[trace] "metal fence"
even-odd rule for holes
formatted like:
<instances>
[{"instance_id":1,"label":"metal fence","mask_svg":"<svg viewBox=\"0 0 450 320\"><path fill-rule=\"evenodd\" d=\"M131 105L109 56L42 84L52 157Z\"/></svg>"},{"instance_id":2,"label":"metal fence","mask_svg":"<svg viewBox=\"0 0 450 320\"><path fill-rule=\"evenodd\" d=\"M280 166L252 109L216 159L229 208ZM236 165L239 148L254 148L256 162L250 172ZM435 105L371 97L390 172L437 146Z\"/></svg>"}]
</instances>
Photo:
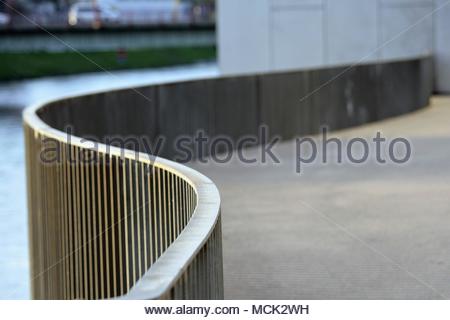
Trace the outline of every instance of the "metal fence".
<instances>
[{"instance_id":1,"label":"metal fence","mask_svg":"<svg viewBox=\"0 0 450 320\"><path fill-rule=\"evenodd\" d=\"M122 158L121 149L113 148L108 152L105 143L108 136L143 136L153 141L162 135L168 143L160 151L160 155L172 159L177 156L176 139L183 136L193 136L200 128L210 137L226 136L234 142L245 136L257 136L261 124L270 128L270 134L286 139L319 132L322 125L334 130L379 120L417 110L427 105L432 90L433 66L431 57L420 57L410 60L306 70L198 80L154 85L95 93L61 100L26 110L25 117L27 147L33 291L36 298L190 298L222 298L223 291L219 201L218 192L212 182L197 172L167 160L153 158L141 153L137 161L135 152L128 150ZM60 160L49 164L38 158L44 146L52 142L54 150L49 155L61 154ZM99 151L92 152L78 137L90 137L99 142ZM63 132L68 124L74 128L73 135L67 136ZM145 150L138 144L134 150Z\"/></svg>"},{"instance_id":2,"label":"metal fence","mask_svg":"<svg viewBox=\"0 0 450 320\"><path fill-rule=\"evenodd\" d=\"M206 177L191 169L164 159L156 159L146 154L106 147L100 144L97 150L87 148L80 139L53 128L44 123L36 113L55 112L44 107L29 108L24 115L27 156L30 238L33 298L41 299L103 299L117 297L144 299L176 298L181 299L217 299L223 297L222 252L221 247L220 199L214 184Z\"/></svg>"}]
</instances>

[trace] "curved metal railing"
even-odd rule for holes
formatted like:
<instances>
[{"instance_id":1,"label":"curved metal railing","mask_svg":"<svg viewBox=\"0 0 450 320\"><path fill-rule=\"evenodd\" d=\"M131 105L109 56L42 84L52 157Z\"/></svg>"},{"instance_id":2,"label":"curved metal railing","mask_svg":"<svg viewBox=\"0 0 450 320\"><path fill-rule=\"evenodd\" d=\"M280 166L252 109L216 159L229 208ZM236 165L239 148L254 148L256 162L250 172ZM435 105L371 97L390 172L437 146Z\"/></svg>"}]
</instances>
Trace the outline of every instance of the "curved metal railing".
<instances>
[{"instance_id":1,"label":"curved metal railing","mask_svg":"<svg viewBox=\"0 0 450 320\"><path fill-rule=\"evenodd\" d=\"M103 299L117 297L140 299L216 299L223 298L223 285L220 210L220 199L216 187L208 178L189 168L171 161L98 143L95 149L82 138L68 134L51 126L43 120L46 114L59 112L58 102L28 108L24 114L24 121L27 155L31 266L33 297L39 299Z\"/></svg>"},{"instance_id":2,"label":"curved metal railing","mask_svg":"<svg viewBox=\"0 0 450 320\"><path fill-rule=\"evenodd\" d=\"M177 137L192 136L201 128L208 136L227 137L235 147L242 137L260 137L260 126L270 127L270 134L285 139L321 132L319 128L340 129L383 119L413 111L426 106L432 90L432 61L430 57L419 57L415 59L352 66L352 68L339 67L228 77L220 77L116 90L69 98L30 108L24 113L26 132L33 295L37 298L65 298L69 299L94 298L221 298L223 294L219 196L214 184L196 171L167 160L153 158L144 153L112 147L106 144L109 136L143 136L155 142L160 134L170 142L157 153L173 160L177 155ZM131 149L139 151L146 149L144 145L138 144ZM73 126L73 134L64 133L67 125ZM214 154L213 148L206 148L205 156ZM39 158L43 149L47 150L44 159ZM258 145L269 138L256 139ZM334 79L324 87L324 81ZM192 152L196 145L189 145ZM310 89L321 87L320 91Z\"/></svg>"}]
</instances>

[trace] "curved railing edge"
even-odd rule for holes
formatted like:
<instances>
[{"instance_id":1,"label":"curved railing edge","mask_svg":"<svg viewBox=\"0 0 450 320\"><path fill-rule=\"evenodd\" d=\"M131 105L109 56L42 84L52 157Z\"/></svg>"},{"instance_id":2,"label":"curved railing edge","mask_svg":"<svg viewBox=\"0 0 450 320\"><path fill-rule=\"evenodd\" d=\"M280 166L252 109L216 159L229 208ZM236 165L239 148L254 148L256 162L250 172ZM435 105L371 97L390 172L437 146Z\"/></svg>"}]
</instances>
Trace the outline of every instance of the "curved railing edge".
<instances>
[{"instance_id":1,"label":"curved railing edge","mask_svg":"<svg viewBox=\"0 0 450 320\"><path fill-rule=\"evenodd\" d=\"M202 183L201 190L196 190L198 197L198 203L193 215L184 229L179 236L159 258L130 291L121 298L128 299L157 299L167 294L192 261L209 238L218 219L220 211L218 204L220 200L219 194L213 182L209 184ZM181 255L186 262L182 267L177 261ZM209 213L212 211L218 213L214 218Z\"/></svg>"},{"instance_id":2,"label":"curved railing edge","mask_svg":"<svg viewBox=\"0 0 450 320\"><path fill-rule=\"evenodd\" d=\"M167 159L143 153L98 143L98 153L108 154L134 160L138 156L139 161L153 165L178 175L187 181L193 188L197 195L197 205L188 223L181 233L160 257L156 261L138 282L123 296L117 298L132 299L157 299L168 293L173 285L179 278L207 241L213 231L220 216L220 205L221 201L219 191L213 182L207 177L194 169ZM38 110L48 105L69 98L65 97L36 104L26 108L23 112L23 122L37 132L61 142L67 143L70 136L70 144L83 148L87 140L61 131L46 124L37 114ZM184 259L179 264L180 256Z\"/></svg>"}]
</instances>

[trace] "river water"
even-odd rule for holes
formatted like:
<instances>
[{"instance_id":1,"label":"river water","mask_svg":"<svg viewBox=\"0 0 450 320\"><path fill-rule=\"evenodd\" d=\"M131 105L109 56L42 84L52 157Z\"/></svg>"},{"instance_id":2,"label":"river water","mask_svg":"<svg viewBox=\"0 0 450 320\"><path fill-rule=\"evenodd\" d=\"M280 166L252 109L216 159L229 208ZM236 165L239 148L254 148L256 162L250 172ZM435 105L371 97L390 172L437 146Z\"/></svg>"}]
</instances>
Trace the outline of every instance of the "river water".
<instances>
[{"instance_id":1,"label":"river water","mask_svg":"<svg viewBox=\"0 0 450 320\"><path fill-rule=\"evenodd\" d=\"M30 299L27 225L26 196L26 186L24 162L24 149L21 114L22 110L29 105L69 95L125 87L141 86L146 84L211 77L217 76L219 72L216 63L204 63L189 66L165 68L160 69L95 73L74 76L52 77L5 83L0 83L0 230L0 299Z\"/></svg>"}]
</instances>

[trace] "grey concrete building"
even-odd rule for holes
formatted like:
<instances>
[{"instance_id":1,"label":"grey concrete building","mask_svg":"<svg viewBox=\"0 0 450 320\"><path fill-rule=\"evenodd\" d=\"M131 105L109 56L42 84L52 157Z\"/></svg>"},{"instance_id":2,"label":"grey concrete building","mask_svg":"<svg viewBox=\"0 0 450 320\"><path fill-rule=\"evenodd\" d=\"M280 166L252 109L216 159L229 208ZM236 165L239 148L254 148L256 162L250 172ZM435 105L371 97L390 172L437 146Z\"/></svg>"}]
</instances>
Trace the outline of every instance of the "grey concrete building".
<instances>
[{"instance_id":1,"label":"grey concrete building","mask_svg":"<svg viewBox=\"0 0 450 320\"><path fill-rule=\"evenodd\" d=\"M446 0L218 0L218 36L220 69L225 74L232 74L308 68L380 61L399 60L433 54L435 58L436 78L435 90L450 93L450 2Z\"/></svg>"}]
</instances>

